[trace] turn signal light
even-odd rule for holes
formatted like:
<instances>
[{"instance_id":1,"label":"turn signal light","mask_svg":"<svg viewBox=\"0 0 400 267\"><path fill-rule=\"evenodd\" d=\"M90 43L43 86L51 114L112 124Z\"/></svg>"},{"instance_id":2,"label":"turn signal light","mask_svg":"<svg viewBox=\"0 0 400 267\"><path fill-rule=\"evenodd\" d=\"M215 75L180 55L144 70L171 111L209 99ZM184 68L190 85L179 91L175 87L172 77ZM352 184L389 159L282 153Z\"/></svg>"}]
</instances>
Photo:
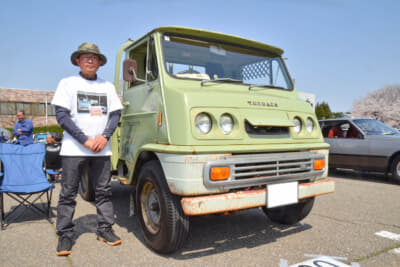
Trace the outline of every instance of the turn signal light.
<instances>
[{"instance_id":1,"label":"turn signal light","mask_svg":"<svg viewBox=\"0 0 400 267\"><path fill-rule=\"evenodd\" d=\"M230 168L228 167L214 167L216 168L212 168L211 171L210 176L211 180L225 180L229 178L230 176Z\"/></svg>"},{"instance_id":2,"label":"turn signal light","mask_svg":"<svg viewBox=\"0 0 400 267\"><path fill-rule=\"evenodd\" d=\"M162 114L160 111L158 114L158 126L161 126L162 122Z\"/></svg>"},{"instance_id":3,"label":"turn signal light","mask_svg":"<svg viewBox=\"0 0 400 267\"><path fill-rule=\"evenodd\" d=\"M314 163L314 170L321 170L325 168L325 160L321 159L317 160L315 160Z\"/></svg>"}]
</instances>

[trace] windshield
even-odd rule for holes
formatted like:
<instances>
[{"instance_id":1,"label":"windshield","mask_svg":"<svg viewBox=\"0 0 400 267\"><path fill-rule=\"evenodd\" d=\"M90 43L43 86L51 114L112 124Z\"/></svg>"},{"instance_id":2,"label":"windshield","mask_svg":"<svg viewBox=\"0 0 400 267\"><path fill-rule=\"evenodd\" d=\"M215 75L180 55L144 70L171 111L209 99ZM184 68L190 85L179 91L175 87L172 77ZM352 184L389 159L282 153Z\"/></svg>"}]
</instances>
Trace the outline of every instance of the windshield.
<instances>
[{"instance_id":1,"label":"windshield","mask_svg":"<svg viewBox=\"0 0 400 267\"><path fill-rule=\"evenodd\" d=\"M391 135L400 134L400 132L397 130L379 121L372 119L357 119L353 120L363 131L369 135Z\"/></svg>"},{"instance_id":2,"label":"windshield","mask_svg":"<svg viewBox=\"0 0 400 267\"><path fill-rule=\"evenodd\" d=\"M267 51L250 48L232 44L220 43L212 41L183 36L169 35L165 34L162 41L163 45L165 67L169 74L177 78L196 79L206 81L213 81L242 83L248 85L276 87L281 89L292 90L293 87L284 63L281 57Z\"/></svg>"}]
</instances>

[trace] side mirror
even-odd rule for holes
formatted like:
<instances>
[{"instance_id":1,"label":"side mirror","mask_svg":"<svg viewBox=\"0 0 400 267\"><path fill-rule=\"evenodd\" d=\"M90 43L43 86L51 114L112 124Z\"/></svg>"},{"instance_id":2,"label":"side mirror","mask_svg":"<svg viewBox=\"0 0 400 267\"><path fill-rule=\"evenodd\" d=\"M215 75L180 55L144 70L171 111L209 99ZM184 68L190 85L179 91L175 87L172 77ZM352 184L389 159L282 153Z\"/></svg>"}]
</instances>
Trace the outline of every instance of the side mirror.
<instances>
[{"instance_id":1,"label":"side mirror","mask_svg":"<svg viewBox=\"0 0 400 267\"><path fill-rule=\"evenodd\" d=\"M136 72L137 74L137 64L135 60L131 59L125 59L123 63L123 80L129 82L135 82L137 79Z\"/></svg>"}]
</instances>

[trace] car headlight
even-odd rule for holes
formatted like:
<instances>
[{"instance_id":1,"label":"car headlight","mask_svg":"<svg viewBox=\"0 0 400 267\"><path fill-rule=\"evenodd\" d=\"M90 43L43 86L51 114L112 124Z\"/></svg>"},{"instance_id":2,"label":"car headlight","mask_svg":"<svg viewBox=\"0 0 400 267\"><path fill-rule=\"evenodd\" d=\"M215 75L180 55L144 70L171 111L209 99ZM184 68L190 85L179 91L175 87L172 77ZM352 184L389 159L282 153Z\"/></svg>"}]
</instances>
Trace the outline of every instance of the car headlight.
<instances>
[{"instance_id":1,"label":"car headlight","mask_svg":"<svg viewBox=\"0 0 400 267\"><path fill-rule=\"evenodd\" d=\"M311 118L307 118L306 124L306 128L309 133L311 133L313 131L314 127L314 123L312 119Z\"/></svg>"},{"instance_id":2,"label":"car headlight","mask_svg":"<svg viewBox=\"0 0 400 267\"><path fill-rule=\"evenodd\" d=\"M226 134L226 135L231 133L233 129L233 121L232 117L228 114L222 114L219 121L220 128L223 133Z\"/></svg>"},{"instance_id":3,"label":"car headlight","mask_svg":"<svg viewBox=\"0 0 400 267\"><path fill-rule=\"evenodd\" d=\"M195 119L195 126L197 130L200 134L206 134L210 132L212 125L211 119L209 115L205 113L201 113L197 115Z\"/></svg>"},{"instance_id":4,"label":"car headlight","mask_svg":"<svg viewBox=\"0 0 400 267\"><path fill-rule=\"evenodd\" d=\"M294 124L294 128L293 128L296 134L298 134L301 130L302 126L301 124L301 120L299 118L295 117L293 121L295 125Z\"/></svg>"}]
</instances>

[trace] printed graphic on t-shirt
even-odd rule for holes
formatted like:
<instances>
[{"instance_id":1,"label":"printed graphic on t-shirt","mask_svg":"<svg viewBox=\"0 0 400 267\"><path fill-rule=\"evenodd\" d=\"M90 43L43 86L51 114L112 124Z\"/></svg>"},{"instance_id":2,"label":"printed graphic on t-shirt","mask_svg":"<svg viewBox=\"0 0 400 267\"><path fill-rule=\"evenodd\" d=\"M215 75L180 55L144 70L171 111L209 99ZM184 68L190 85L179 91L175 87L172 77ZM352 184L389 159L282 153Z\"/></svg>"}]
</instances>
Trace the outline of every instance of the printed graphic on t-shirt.
<instances>
[{"instance_id":1,"label":"printed graphic on t-shirt","mask_svg":"<svg viewBox=\"0 0 400 267\"><path fill-rule=\"evenodd\" d=\"M78 91L77 94L77 112L80 113L90 113L91 116L99 116L102 114L107 114L107 94L105 93L92 93L88 92Z\"/></svg>"}]
</instances>

